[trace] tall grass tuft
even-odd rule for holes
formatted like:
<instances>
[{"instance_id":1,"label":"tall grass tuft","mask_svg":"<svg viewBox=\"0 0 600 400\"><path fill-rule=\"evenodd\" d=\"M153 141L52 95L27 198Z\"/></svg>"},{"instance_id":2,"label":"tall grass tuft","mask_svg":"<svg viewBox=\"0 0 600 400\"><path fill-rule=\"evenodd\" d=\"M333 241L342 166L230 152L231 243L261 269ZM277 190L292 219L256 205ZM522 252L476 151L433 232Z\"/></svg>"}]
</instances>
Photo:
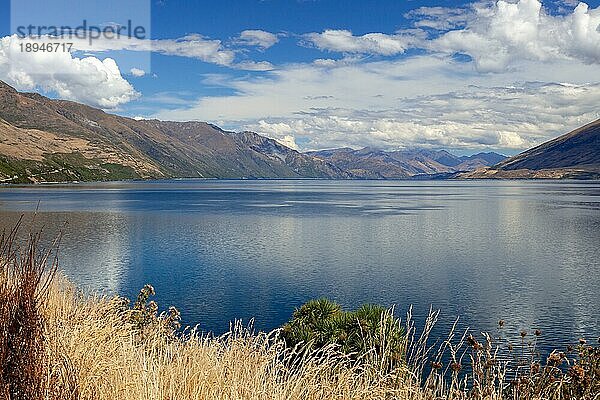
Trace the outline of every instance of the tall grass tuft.
<instances>
[{"instance_id":1,"label":"tall grass tuft","mask_svg":"<svg viewBox=\"0 0 600 400\"><path fill-rule=\"evenodd\" d=\"M543 334L523 332L516 341L457 331L456 323L445 339L431 344L430 336L440 313L432 309L422 329L416 330L410 309L402 326L391 310L368 306L344 315L337 304L325 301L313 302L295 313L293 324L267 333L254 331L238 322L232 324L229 332L218 337L193 329L179 329L179 312L173 308L160 314L157 304L149 299L155 293L151 286L145 286L133 304L121 297L85 295L59 274L55 276L56 264L53 251L39 252L40 235L30 235L25 248L16 246L20 225L1 237L0 246L0 400L109 400L221 400L342 400L400 399L405 400L494 400L575 399L596 400L600 399L600 349L582 339L579 344L562 352L554 352L544 360L536 349L536 340ZM394 362L399 354L402 362Z\"/></svg>"},{"instance_id":2,"label":"tall grass tuft","mask_svg":"<svg viewBox=\"0 0 600 400\"><path fill-rule=\"evenodd\" d=\"M19 246L17 240L22 223L22 217L16 226L9 232L4 231L0 237L0 398L31 400L43 398L46 385L47 360L44 339L45 322L42 309L45 303L51 278L56 268L55 246L51 246L49 251L39 251L40 233L30 233L25 247Z\"/></svg>"}]
</instances>

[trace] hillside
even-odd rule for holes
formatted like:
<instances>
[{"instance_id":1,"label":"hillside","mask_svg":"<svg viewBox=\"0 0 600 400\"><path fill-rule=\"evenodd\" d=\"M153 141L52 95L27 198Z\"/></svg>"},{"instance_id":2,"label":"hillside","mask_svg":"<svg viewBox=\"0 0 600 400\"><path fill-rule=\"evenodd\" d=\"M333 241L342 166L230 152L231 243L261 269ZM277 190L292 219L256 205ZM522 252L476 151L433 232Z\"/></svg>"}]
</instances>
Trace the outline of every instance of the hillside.
<instances>
[{"instance_id":1,"label":"hillside","mask_svg":"<svg viewBox=\"0 0 600 400\"><path fill-rule=\"evenodd\" d=\"M452 173L460 171L468 171L493 165L505 159L505 156L495 153L480 153L470 156L456 156L444 150L439 151L423 150L408 150L388 152L369 148L354 150L350 148L334 149L309 152L309 154L322 160L327 161L347 171L356 177L374 179L401 179L419 176Z\"/></svg>"},{"instance_id":2,"label":"hillside","mask_svg":"<svg viewBox=\"0 0 600 400\"><path fill-rule=\"evenodd\" d=\"M585 178L600 179L600 119L593 122L503 161L488 169L480 169L460 175L461 178L480 179L491 178L514 179L523 178L527 179L534 178L538 179Z\"/></svg>"},{"instance_id":3,"label":"hillside","mask_svg":"<svg viewBox=\"0 0 600 400\"><path fill-rule=\"evenodd\" d=\"M23 182L167 178L172 177L233 178L349 178L348 174L331 164L280 145L276 141L253 134L235 134L203 122L166 122L154 120L136 120L109 114L97 109L69 101L52 100L38 94L21 93L0 81L0 181L16 183ZM247 139L253 135L255 143Z\"/></svg>"}]
</instances>

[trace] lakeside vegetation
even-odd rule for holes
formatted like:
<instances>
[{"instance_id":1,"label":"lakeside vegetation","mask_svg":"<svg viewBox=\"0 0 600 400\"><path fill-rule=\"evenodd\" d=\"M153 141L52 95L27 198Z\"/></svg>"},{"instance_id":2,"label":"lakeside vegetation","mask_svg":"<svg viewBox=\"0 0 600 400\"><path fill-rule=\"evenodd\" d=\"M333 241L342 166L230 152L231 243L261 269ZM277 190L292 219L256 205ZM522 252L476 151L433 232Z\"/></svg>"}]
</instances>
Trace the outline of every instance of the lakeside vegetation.
<instances>
[{"instance_id":1,"label":"lakeside vegetation","mask_svg":"<svg viewBox=\"0 0 600 400\"><path fill-rule=\"evenodd\" d=\"M540 331L524 332L514 341L485 334L480 336L452 329L448 336L434 345L429 337L439 313L432 312L418 333L409 312L404 322L397 319L392 310L368 305L354 311L343 311L339 305L326 300L313 301L298 309L284 327L268 333L257 333L239 323L233 323L229 332L218 337L179 327L179 313L174 307L163 313L152 299L153 287L146 285L132 305L128 299L84 294L58 273L55 246L43 251L39 249L40 234L30 234L27 243L19 242L18 227L0 237L0 399L340 399L596 399L600 390L600 351L598 345L582 341L577 345L542 358L535 348Z\"/></svg>"}]
</instances>

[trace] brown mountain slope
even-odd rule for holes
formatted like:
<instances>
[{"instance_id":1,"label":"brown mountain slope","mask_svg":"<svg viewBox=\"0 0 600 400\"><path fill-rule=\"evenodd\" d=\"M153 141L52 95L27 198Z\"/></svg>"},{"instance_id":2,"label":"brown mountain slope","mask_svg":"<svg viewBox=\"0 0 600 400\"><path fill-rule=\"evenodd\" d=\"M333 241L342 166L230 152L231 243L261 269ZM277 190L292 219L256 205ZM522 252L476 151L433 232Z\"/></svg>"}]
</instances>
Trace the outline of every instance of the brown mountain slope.
<instances>
[{"instance_id":1,"label":"brown mountain slope","mask_svg":"<svg viewBox=\"0 0 600 400\"><path fill-rule=\"evenodd\" d=\"M600 167L600 119L593 122L555 139L544 143L496 165L497 169L507 170L526 169L534 170L576 167L587 167L596 168Z\"/></svg>"},{"instance_id":2,"label":"brown mountain slope","mask_svg":"<svg viewBox=\"0 0 600 400\"><path fill-rule=\"evenodd\" d=\"M106 113L101 110L69 101L52 100L38 94L20 93L0 81L0 180L6 182L22 182L182 177L257 178L348 178L348 174L333 165L280 145L272 139L260 138L287 156L277 157L243 141L243 135L225 131L204 122L166 122L154 120L136 120Z\"/></svg>"},{"instance_id":3,"label":"brown mountain slope","mask_svg":"<svg viewBox=\"0 0 600 400\"><path fill-rule=\"evenodd\" d=\"M460 175L461 178L504 178L508 179L527 178L600 178L600 119L557 138L549 141L501 162L489 169L482 169Z\"/></svg>"}]
</instances>

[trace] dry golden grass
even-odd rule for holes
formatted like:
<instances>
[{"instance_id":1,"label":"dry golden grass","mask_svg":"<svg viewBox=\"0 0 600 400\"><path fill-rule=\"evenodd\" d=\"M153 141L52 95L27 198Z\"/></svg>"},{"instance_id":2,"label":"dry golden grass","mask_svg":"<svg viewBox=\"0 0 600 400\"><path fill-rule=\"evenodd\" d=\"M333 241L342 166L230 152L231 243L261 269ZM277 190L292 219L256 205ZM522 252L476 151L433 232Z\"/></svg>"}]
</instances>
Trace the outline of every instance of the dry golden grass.
<instances>
[{"instance_id":1,"label":"dry golden grass","mask_svg":"<svg viewBox=\"0 0 600 400\"><path fill-rule=\"evenodd\" d=\"M457 335L454 328L437 347L427 343L439 312L431 312L418 336L409 312L404 326L403 361L390 370L385 337L381 340L379 348L360 356L346 355L333 346L315 349L286 346L279 329L269 333L255 333L239 324L233 324L229 333L218 337L203 335L193 330L176 330L178 313L174 310L158 316L156 304L147 300L154 290L149 286L144 287L132 308L124 298L84 295L63 277L54 275L56 263L49 252L38 252L39 235L30 235L29 244L20 250L15 243L16 229L0 239L0 400L84 400L121 399L126 400L249 399L349 399L404 399L409 400L442 399L489 400L518 399L595 400L600 398L600 348L588 345L582 340L576 351L554 352L543 362L532 345L526 344L526 331L520 336L521 347L503 355L497 342L503 340L484 335L479 339L467 333ZM535 338L542 334L536 330Z\"/></svg>"},{"instance_id":2,"label":"dry golden grass","mask_svg":"<svg viewBox=\"0 0 600 400\"><path fill-rule=\"evenodd\" d=\"M158 325L148 327L141 333L128 319L128 312L120 298L84 297L65 279L57 279L51 287L44 312L47 320L47 331L50 386L59 393L48 393L47 398L110 399L343 399L386 399L390 398L415 399L420 398L418 388L411 386L407 370L399 370L389 374L382 374L367 365L346 363L334 349L325 349L305 357L302 361L294 360L292 349L287 349L277 338L277 333L265 334L252 334L239 324L233 326L231 332L221 337L202 336L192 331L179 338L168 335Z\"/></svg>"}]
</instances>

